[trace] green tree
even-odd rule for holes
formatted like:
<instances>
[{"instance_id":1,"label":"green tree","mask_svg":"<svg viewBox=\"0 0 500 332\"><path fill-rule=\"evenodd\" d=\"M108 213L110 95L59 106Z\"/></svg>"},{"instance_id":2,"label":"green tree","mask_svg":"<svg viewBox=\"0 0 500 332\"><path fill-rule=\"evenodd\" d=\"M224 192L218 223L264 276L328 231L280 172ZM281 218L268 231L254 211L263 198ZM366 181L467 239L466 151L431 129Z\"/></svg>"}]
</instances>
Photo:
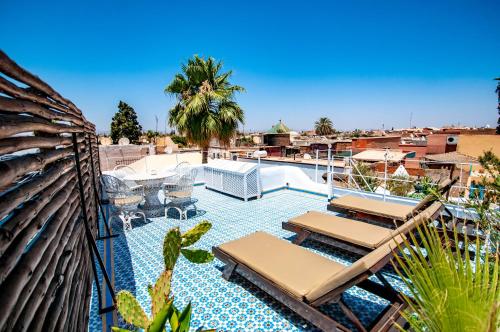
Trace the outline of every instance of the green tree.
<instances>
[{"instance_id":1,"label":"green tree","mask_svg":"<svg viewBox=\"0 0 500 332\"><path fill-rule=\"evenodd\" d=\"M174 135L176 134L171 134L170 136L173 142L173 143L178 144L179 147L187 147L188 145L187 138L182 136Z\"/></svg>"},{"instance_id":2,"label":"green tree","mask_svg":"<svg viewBox=\"0 0 500 332\"><path fill-rule=\"evenodd\" d=\"M325 117L321 117L318 121L315 122L315 131L317 135L330 135L334 133L333 123L332 122L329 118Z\"/></svg>"},{"instance_id":3,"label":"green tree","mask_svg":"<svg viewBox=\"0 0 500 332\"><path fill-rule=\"evenodd\" d=\"M142 129L141 125L138 123L137 116L133 108L126 103L121 100L118 105L118 110L115 114L112 119L111 126L111 137L114 144L117 144L120 138L125 137L129 139L132 144L137 144L141 135Z\"/></svg>"},{"instance_id":4,"label":"green tree","mask_svg":"<svg viewBox=\"0 0 500 332\"><path fill-rule=\"evenodd\" d=\"M232 72L222 72L222 62L218 62L210 57L206 60L195 55L194 57L188 60L187 64L182 65L182 72L175 75L171 83L166 87L165 92L177 98L177 103L169 112L169 125L175 128L191 142L200 146L203 152L202 162L206 164L209 143L212 138L217 138L223 144L229 143L230 138L234 136L239 124L244 122L244 112L234 99L235 93L245 91L241 86L233 85L229 82Z\"/></svg>"},{"instance_id":5,"label":"green tree","mask_svg":"<svg viewBox=\"0 0 500 332\"><path fill-rule=\"evenodd\" d=\"M465 204L466 207L471 208L477 213L477 222L481 230L490 234L492 243L494 247L500 245L500 212L497 207L499 202L500 190L500 159L492 151L486 151L479 158L479 162L485 171L479 183L483 189L481 190L476 190L468 199ZM479 193L483 191L482 195Z\"/></svg>"},{"instance_id":6,"label":"green tree","mask_svg":"<svg viewBox=\"0 0 500 332\"><path fill-rule=\"evenodd\" d=\"M148 130L143 134L149 139L147 140L152 143L156 143L156 138L160 136L160 133L158 131Z\"/></svg>"}]
</instances>

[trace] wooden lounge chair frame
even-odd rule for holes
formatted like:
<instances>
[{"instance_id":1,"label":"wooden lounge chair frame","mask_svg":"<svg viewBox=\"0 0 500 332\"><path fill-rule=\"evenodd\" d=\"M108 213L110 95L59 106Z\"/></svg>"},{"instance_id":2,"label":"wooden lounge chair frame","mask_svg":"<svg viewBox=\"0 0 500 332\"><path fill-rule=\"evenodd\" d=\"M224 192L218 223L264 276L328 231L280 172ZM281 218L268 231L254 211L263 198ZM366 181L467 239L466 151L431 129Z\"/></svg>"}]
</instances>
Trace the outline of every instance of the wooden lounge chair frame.
<instances>
[{"instance_id":1,"label":"wooden lounge chair frame","mask_svg":"<svg viewBox=\"0 0 500 332\"><path fill-rule=\"evenodd\" d=\"M380 213L373 212L359 208L345 207L335 204L334 199L327 205L327 210L344 214L355 219L364 220L377 221L392 227L397 227L411 218L434 202L437 198L430 194L425 197L417 204L414 207L411 212L407 214L404 218L394 218L394 216L387 215ZM452 186L458 181L458 177L453 177L455 178L446 180L439 188L439 194L444 195L450 191Z\"/></svg>"},{"instance_id":2,"label":"wooden lounge chair frame","mask_svg":"<svg viewBox=\"0 0 500 332\"><path fill-rule=\"evenodd\" d=\"M396 331L392 323L401 318L400 313L407 305L400 293L395 290L383 276L380 271L392 258L397 248L386 255L369 269L315 300L310 302L296 298L273 282L247 266L241 263L217 247L213 247L212 251L216 258L226 264L221 276L228 281L233 274L237 273L255 285L305 319L323 331L339 331L348 332L353 331L318 310L319 306L330 303L337 303L342 311L359 331ZM388 300L390 303L378 316L368 328L365 327L343 299L344 292L354 286L359 287L371 293ZM382 285L367 279L374 274L381 280Z\"/></svg>"},{"instance_id":3,"label":"wooden lounge chair frame","mask_svg":"<svg viewBox=\"0 0 500 332\"><path fill-rule=\"evenodd\" d=\"M306 239L312 240L334 247L353 253L360 255L364 255L374 250L373 248L370 248L357 244L344 240L316 232L313 231L301 225L295 224L287 221L282 223L282 229L290 231L298 234L292 242L293 243L299 245L303 243ZM441 212L444 206L440 206L442 207L427 218L433 220L437 218ZM404 235L409 234L407 233L413 229L409 229ZM418 215L414 217L418 219Z\"/></svg>"}]
</instances>

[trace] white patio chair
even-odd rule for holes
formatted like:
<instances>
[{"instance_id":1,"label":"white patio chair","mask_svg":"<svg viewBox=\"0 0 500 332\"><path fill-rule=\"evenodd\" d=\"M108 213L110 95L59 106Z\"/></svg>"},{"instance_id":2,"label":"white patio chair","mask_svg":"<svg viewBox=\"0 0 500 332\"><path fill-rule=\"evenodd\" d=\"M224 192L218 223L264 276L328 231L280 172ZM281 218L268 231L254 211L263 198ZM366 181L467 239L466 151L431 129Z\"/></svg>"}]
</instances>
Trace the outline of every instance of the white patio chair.
<instances>
[{"instance_id":1,"label":"white patio chair","mask_svg":"<svg viewBox=\"0 0 500 332\"><path fill-rule=\"evenodd\" d=\"M144 188L140 185L135 185L131 186L118 178L110 175L105 175L103 174L101 178L105 191L111 203L117 210L118 214L113 214L110 219L110 222L113 217L119 217L123 222L123 226L124 230L132 230L131 219L141 217L146 221L146 217L144 213L138 210L138 205L144 201Z\"/></svg>"},{"instance_id":2,"label":"white patio chair","mask_svg":"<svg viewBox=\"0 0 500 332\"><path fill-rule=\"evenodd\" d=\"M164 183L162 187L163 193L165 198L164 202L165 206L165 215L166 217L169 209L174 209L178 211L181 219L187 219L188 208L192 206L195 212L197 211L196 203L198 199L192 198L192 193L197 172L197 168L193 168L188 171L185 171L179 178L177 183Z\"/></svg>"}]
</instances>

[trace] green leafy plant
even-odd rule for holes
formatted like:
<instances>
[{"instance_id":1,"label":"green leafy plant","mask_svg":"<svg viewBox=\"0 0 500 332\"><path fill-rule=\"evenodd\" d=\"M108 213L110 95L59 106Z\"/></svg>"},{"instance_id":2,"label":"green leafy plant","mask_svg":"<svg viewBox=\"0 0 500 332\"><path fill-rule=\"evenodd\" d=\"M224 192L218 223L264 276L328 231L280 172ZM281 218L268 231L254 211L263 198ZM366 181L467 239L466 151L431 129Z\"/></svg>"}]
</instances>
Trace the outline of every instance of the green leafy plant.
<instances>
[{"instance_id":1,"label":"green leafy plant","mask_svg":"<svg viewBox=\"0 0 500 332\"><path fill-rule=\"evenodd\" d=\"M169 136L171 137L171 138L174 143L179 145L179 147L187 147L188 143L187 139L186 137L173 134Z\"/></svg>"},{"instance_id":2,"label":"green leafy plant","mask_svg":"<svg viewBox=\"0 0 500 332\"><path fill-rule=\"evenodd\" d=\"M376 177L375 173L368 164L360 162L356 162L355 167L353 167L352 172L353 177L357 184L362 190L367 191L374 191L378 186L380 182Z\"/></svg>"},{"instance_id":3,"label":"green leafy plant","mask_svg":"<svg viewBox=\"0 0 500 332\"><path fill-rule=\"evenodd\" d=\"M148 130L143 134L149 139L147 140L151 143L156 143L156 138L160 136L160 133L158 131Z\"/></svg>"},{"instance_id":4,"label":"green leafy plant","mask_svg":"<svg viewBox=\"0 0 500 332\"><path fill-rule=\"evenodd\" d=\"M114 144L117 144L120 138L125 137L129 139L130 143L134 144L138 143L139 139L141 135L142 128L138 121L136 113L132 107L126 103L121 100L118 105L118 110L115 114L112 119L111 126L111 137Z\"/></svg>"},{"instance_id":5,"label":"green leafy plant","mask_svg":"<svg viewBox=\"0 0 500 332\"><path fill-rule=\"evenodd\" d=\"M171 280L176 262L181 254L192 263L202 264L212 261L214 257L211 253L204 250L198 249L186 248L196 243L206 232L210 231L211 225L208 221L204 221L182 235L179 228L173 228L166 234L163 244L163 252L165 268L153 286L149 284L148 289L152 304L151 311L152 316L148 317L136 298L129 291L123 290L117 293L116 299L117 309L125 321L130 324L147 332L160 332L165 330L165 324L168 321L173 332L187 332L190 326L191 312L191 302L181 312L176 308L173 302L173 297L170 293ZM117 327L113 327L112 331L128 331Z\"/></svg>"},{"instance_id":6,"label":"green leafy plant","mask_svg":"<svg viewBox=\"0 0 500 332\"><path fill-rule=\"evenodd\" d=\"M404 197L408 195L413 188L413 184L409 177L405 176L392 175L388 180L387 183L387 189L390 191L391 195L403 196Z\"/></svg>"},{"instance_id":7,"label":"green leafy plant","mask_svg":"<svg viewBox=\"0 0 500 332\"><path fill-rule=\"evenodd\" d=\"M479 162L485 172L481 179L480 184L483 189L483 195L480 195L480 191L476 190L472 197L469 197L465 205L466 207L474 210L477 215L477 221L481 230L491 235L492 247L497 247L500 242L500 213L497 206L499 202L498 198L500 193L500 160L495 154L490 151L486 151L483 155L479 157Z\"/></svg>"},{"instance_id":8,"label":"green leafy plant","mask_svg":"<svg viewBox=\"0 0 500 332\"><path fill-rule=\"evenodd\" d=\"M191 142L200 146L203 153L202 163L207 163L207 156L210 140L216 138L222 143L227 144L237 131L238 125L244 121L243 111L235 100L235 93L245 91L242 87L230 83L231 71L221 73L222 63L211 58L205 59L194 55L182 68L182 73L176 74L171 83L165 88L165 92L176 97L177 103L169 112L169 125L175 128Z\"/></svg>"},{"instance_id":9,"label":"green leafy plant","mask_svg":"<svg viewBox=\"0 0 500 332\"><path fill-rule=\"evenodd\" d=\"M500 326L499 303L500 296L499 287L499 267L498 254L492 254L480 241L478 236L472 244L466 239L463 247L459 243L459 231L455 226L451 238L436 227L427 225L423 225L417 228L417 233L425 252L413 248L409 242L416 243L417 239L415 234L410 235L411 241L406 240L402 246L402 257L396 256L397 263L393 266L404 281L410 292L411 296L404 296L409 308L402 314L408 322L412 331L427 331L431 332L452 331L460 332L464 331L497 331ZM467 249L462 256L460 252L461 248L471 248L476 254L473 262Z\"/></svg>"},{"instance_id":10,"label":"green leafy plant","mask_svg":"<svg viewBox=\"0 0 500 332\"><path fill-rule=\"evenodd\" d=\"M440 198L445 199L439 195L438 194L438 187L437 183L434 182L431 177L427 176L423 176L422 178L418 179L414 182L414 187L415 191L409 194L408 197L419 199L423 199L425 197L430 194L434 195L438 195L439 197Z\"/></svg>"}]
</instances>

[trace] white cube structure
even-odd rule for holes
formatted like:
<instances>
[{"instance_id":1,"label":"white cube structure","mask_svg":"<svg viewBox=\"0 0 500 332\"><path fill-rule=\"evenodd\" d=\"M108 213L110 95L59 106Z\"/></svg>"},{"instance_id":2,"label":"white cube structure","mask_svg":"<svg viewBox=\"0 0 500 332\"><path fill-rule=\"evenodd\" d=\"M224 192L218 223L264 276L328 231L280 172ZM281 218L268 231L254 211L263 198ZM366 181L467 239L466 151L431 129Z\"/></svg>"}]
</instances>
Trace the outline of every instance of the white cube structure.
<instances>
[{"instance_id":1,"label":"white cube structure","mask_svg":"<svg viewBox=\"0 0 500 332\"><path fill-rule=\"evenodd\" d=\"M206 187L214 190L247 200L253 197L260 197L261 193L261 186L260 182L259 169L258 165L254 163L216 159L212 161L204 166L205 180Z\"/></svg>"}]
</instances>

